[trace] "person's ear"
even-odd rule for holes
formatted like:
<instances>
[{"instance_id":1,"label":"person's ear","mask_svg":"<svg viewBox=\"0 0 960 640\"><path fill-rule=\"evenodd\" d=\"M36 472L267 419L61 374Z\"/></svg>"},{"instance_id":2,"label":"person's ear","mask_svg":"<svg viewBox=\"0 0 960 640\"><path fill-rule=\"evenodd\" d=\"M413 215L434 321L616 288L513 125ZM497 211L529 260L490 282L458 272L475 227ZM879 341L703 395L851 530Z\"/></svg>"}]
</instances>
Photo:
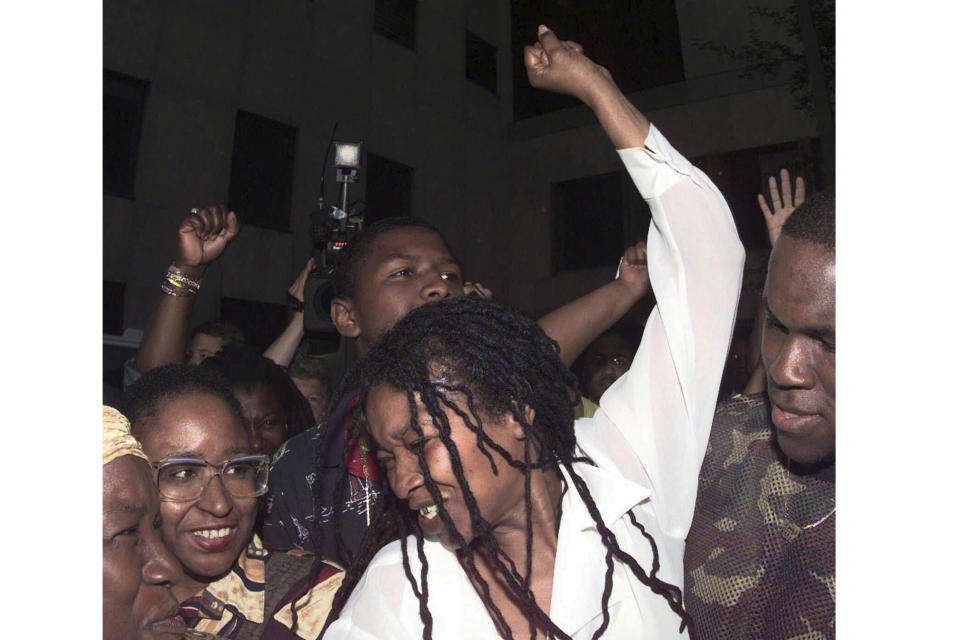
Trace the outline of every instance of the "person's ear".
<instances>
[{"instance_id":1,"label":"person's ear","mask_svg":"<svg viewBox=\"0 0 960 640\"><path fill-rule=\"evenodd\" d=\"M521 423L517 419L511 412L508 416L512 430L512 433L517 440L524 440L527 436L526 431ZM529 406L525 405L522 412L524 421L529 425L533 425L535 417L535 410Z\"/></svg>"},{"instance_id":2,"label":"person's ear","mask_svg":"<svg viewBox=\"0 0 960 640\"><path fill-rule=\"evenodd\" d=\"M354 309L351 301L341 298L334 298L331 303L330 313L332 322L337 330L342 336L350 338L357 338L360 334L360 329L356 319Z\"/></svg>"}]
</instances>

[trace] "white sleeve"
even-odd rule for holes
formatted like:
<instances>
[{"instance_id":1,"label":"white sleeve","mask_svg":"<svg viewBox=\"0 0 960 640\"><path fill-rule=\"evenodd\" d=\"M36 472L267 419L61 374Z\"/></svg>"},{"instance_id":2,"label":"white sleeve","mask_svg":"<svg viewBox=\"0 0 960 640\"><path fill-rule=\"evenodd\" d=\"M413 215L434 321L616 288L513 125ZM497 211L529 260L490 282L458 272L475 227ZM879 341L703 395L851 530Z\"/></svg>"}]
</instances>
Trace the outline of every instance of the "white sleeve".
<instances>
[{"instance_id":1,"label":"white sleeve","mask_svg":"<svg viewBox=\"0 0 960 640\"><path fill-rule=\"evenodd\" d=\"M365 571L347 601L338 619L333 622L322 636L323 640L414 640L422 637L422 626L418 616L419 604L411 590L401 563L399 543L392 543L379 551Z\"/></svg>"},{"instance_id":2,"label":"white sleeve","mask_svg":"<svg viewBox=\"0 0 960 640\"><path fill-rule=\"evenodd\" d=\"M687 533L695 504L698 475L712 423L718 389L734 325L745 255L726 201L708 177L670 146L652 124L644 148L619 150L621 159L653 213L647 241L648 269L657 304L647 322L641 343L631 367L601 398L599 410L587 427L622 474L651 489L651 505L664 533L683 539Z\"/></svg>"}]
</instances>

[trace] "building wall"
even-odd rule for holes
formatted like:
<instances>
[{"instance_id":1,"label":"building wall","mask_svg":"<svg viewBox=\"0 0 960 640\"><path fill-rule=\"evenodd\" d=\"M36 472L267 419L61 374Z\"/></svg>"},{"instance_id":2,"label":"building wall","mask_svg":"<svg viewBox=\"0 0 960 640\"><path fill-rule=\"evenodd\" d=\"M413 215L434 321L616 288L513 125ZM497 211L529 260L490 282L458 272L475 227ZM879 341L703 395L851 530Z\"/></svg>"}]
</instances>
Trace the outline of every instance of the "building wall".
<instances>
[{"instance_id":1,"label":"building wall","mask_svg":"<svg viewBox=\"0 0 960 640\"><path fill-rule=\"evenodd\" d=\"M413 213L437 223L467 267L467 276L493 288L495 295L538 315L610 279L606 269L550 275L549 191L551 182L618 170L620 161L591 115L584 107L512 123L510 78L510 10L509 1L455 0L419 2L416 54L373 33L373 0L344 3L327 0L210 0L203 2L144 0L104 0L104 67L151 81L137 166L136 201L104 196L104 279L127 282L124 326L142 328L156 300L160 278L174 254L175 225L192 207L227 201L235 111L243 109L299 128L290 233L246 226L217 265L209 269L194 315L195 323L217 316L220 295L282 304L288 286L309 256L308 217L316 202L324 153L333 123L339 121L337 139L365 141L368 151L414 167ZM696 39L742 39L756 20L732 0L676 0L687 82L643 91L630 96L685 155L692 156L790 141L815 135L813 120L795 111L783 78L761 82L742 80L732 64L697 50ZM466 27L498 47L498 95L464 79L464 35ZM328 168L328 195L333 195L333 170ZM352 189L351 198L362 197L363 182Z\"/></svg>"}]
</instances>

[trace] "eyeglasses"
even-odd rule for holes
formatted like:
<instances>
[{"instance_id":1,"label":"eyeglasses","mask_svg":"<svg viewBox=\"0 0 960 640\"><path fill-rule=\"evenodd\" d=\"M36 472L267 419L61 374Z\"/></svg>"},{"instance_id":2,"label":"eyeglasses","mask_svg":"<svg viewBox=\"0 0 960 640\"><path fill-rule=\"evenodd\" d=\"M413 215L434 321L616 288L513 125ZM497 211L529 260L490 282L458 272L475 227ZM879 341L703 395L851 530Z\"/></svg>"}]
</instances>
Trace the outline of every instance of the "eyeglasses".
<instances>
[{"instance_id":1,"label":"eyeglasses","mask_svg":"<svg viewBox=\"0 0 960 640\"><path fill-rule=\"evenodd\" d=\"M588 363L595 366L601 367L607 365L608 363L616 367L626 369L630 367L632 361L631 358L619 355L607 355L597 353L588 358Z\"/></svg>"},{"instance_id":2,"label":"eyeglasses","mask_svg":"<svg viewBox=\"0 0 960 640\"><path fill-rule=\"evenodd\" d=\"M269 457L265 455L248 455L229 459L217 466L196 458L168 458L152 464L156 471L157 485L162 501L185 502L199 499L215 475L219 477L225 490L234 497L243 498L258 497L266 492L269 467Z\"/></svg>"}]
</instances>

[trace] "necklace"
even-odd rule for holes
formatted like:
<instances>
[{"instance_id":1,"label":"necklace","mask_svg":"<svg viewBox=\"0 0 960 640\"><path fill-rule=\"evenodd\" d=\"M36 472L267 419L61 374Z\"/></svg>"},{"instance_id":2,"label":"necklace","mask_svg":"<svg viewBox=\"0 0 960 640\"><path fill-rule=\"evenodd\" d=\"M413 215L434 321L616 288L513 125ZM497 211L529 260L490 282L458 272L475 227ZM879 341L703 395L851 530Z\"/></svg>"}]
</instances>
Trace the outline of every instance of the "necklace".
<instances>
[{"instance_id":1,"label":"necklace","mask_svg":"<svg viewBox=\"0 0 960 640\"><path fill-rule=\"evenodd\" d=\"M364 484L363 488L365 504L365 509L366 523L369 528L370 524L370 483L367 465L366 454L367 449L364 440L361 436L359 439L359 446L360 458L364 479Z\"/></svg>"},{"instance_id":2,"label":"necklace","mask_svg":"<svg viewBox=\"0 0 960 640\"><path fill-rule=\"evenodd\" d=\"M833 509L826 515L820 519L813 523L805 525L800 528L803 530L812 529L817 527L831 517L836 511L836 505L834 505Z\"/></svg>"},{"instance_id":3,"label":"necklace","mask_svg":"<svg viewBox=\"0 0 960 640\"><path fill-rule=\"evenodd\" d=\"M821 525L834 515L836 511L835 499L832 499L834 506L827 514L812 523L800 526L794 525L799 531L813 529ZM790 495L788 494L785 499L784 508L784 513L786 517L789 512ZM791 474L790 465L790 460L788 457L786 466L787 478L790 478Z\"/></svg>"}]
</instances>

